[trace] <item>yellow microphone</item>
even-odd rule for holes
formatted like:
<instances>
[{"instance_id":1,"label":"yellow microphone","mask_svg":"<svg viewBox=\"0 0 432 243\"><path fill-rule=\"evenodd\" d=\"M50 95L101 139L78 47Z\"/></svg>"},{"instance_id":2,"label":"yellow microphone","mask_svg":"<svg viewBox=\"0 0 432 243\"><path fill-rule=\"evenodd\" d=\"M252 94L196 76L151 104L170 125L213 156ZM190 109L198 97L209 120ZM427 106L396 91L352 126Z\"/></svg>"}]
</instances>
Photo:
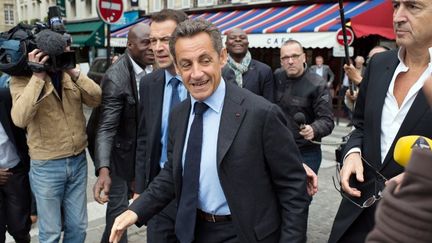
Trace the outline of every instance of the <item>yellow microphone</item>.
<instances>
[{"instance_id":1,"label":"yellow microphone","mask_svg":"<svg viewBox=\"0 0 432 243\"><path fill-rule=\"evenodd\" d=\"M432 140L428 138L422 136L416 135L412 135L408 136L405 136L400 138L397 142L395 146L394 153L394 160L400 165L404 167L407 165L411 157L412 151L414 149L426 149L431 150L432 146Z\"/></svg>"}]
</instances>

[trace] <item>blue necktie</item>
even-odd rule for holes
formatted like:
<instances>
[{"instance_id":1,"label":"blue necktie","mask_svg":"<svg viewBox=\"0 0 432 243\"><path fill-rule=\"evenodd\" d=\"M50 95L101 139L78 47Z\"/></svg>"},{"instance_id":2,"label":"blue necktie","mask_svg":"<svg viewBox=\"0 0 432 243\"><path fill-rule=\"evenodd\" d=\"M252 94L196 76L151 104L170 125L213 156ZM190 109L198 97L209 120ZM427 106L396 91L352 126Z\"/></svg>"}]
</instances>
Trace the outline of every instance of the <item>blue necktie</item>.
<instances>
[{"instance_id":1,"label":"blue necktie","mask_svg":"<svg viewBox=\"0 0 432 243\"><path fill-rule=\"evenodd\" d=\"M180 103L180 98L178 90L178 85L179 87L180 80L179 80L175 77L173 77L170 81L172 89L171 97L170 110L178 104Z\"/></svg>"},{"instance_id":2,"label":"blue necktie","mask_svg":"<svg viewBox=\"0 0 432 243\"><path fill-rule=\"evenodd\" d=\"M203 113L209 108L205 103L195 102L194 109L195 116L192 124L190 130L187 146L183 171L183 176L181 194L176 218L175 227L176 235L181 243L190 243L194 240L194 236L196 219L196 215L198 199L199 180L201 157L203 134Z\"/></svg>"}]
</instances>

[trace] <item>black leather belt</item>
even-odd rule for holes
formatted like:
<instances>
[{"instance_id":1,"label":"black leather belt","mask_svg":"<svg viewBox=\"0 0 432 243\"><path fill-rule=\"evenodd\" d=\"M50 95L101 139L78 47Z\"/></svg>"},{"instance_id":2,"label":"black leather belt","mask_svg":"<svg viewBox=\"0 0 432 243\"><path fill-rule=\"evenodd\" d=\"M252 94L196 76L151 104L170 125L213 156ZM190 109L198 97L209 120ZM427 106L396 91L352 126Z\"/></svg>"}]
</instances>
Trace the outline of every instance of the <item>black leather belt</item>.
<instances>
[{"instance_id":1,"label":"black leather belt","mask_svg":"<svg viewBox=\"0 0 432 243\"><path fill-rule=\"evenodd\" d=\"M199 209L197 209L197 218L204 221L216 223L214 222L225 222L232 221L232 219L231 215L215 215L207 213Z\"/></svg>"}]
</instances>

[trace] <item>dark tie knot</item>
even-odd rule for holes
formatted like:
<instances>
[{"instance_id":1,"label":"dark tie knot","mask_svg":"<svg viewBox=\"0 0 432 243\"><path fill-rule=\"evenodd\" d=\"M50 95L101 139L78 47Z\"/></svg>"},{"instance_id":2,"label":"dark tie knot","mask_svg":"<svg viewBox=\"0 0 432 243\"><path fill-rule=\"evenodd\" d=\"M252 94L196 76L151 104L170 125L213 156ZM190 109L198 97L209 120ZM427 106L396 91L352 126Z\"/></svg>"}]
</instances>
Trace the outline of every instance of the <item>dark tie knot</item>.
<instances>
[{"instance_id":1,"label":"dark tie knot","mask_svg":"<svg viewBox=\"0 0 432 243\"><path fill-rule=\"evenodd\" d=\"M209 108L208 105L203 102L195 102L194 107L194 111L195 115L201 115Z\"/></svg>"},{"instance_id":2,"label":"dark tie knot","mask_svg":"<svg viewBox=\"0 0 432 243\"><path fill-rule=\"evenodd\" d=\"M172 87L175 89L177 88L180 82L181 81L176 78L176 77L172 77L174 78L171 78L170 82Z\"/></svg>"}]
</instances>

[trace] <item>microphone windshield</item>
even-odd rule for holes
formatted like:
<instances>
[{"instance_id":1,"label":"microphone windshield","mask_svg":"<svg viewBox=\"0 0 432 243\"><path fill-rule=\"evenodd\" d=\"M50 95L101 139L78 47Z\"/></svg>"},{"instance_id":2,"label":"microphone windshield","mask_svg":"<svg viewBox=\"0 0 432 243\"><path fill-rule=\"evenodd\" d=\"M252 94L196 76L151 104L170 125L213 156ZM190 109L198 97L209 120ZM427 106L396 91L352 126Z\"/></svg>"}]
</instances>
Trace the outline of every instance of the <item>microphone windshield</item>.
<instances>
[{"instance_id":1,"label":"microphone windshield","mask_svg":"<svg viewBox=\"0 0 432 243\"><path fill-rule=\"evenodd\" d=\"M304 114L302 112L298 112L293 116L295 117L293 117L295 121L298 125L302 125L306 123L306 119Z\"/></svg>"},{"instance_id":2,"label":"microphone windshield","mask_svg":"<svg viewBox=\"0 0 432 243\"><path fill-rule=\"evenodd\" d=\"M62 34L60 34L48 29L44 29L37 34L36 39L37 48L51 56L54 56L59 55L63 53L67 44L66 40L64 39Z\"/></svg>"},{"instance_id":3,"label":"microphone windshield","mask_svg":"<svg viewBox=\"0 0 432 243\"><path fill-rule=\"evenodd\" d=\"M407 165L411 157L412 151L414 149L424 149L431 150L432 144L432 140L428 138L421 136L415 135L411 135L409 136L405 136L400 138L397 142L395 146L394 153L394 160L400 165L404 167Z\"/></svg>"}]
</instances>

